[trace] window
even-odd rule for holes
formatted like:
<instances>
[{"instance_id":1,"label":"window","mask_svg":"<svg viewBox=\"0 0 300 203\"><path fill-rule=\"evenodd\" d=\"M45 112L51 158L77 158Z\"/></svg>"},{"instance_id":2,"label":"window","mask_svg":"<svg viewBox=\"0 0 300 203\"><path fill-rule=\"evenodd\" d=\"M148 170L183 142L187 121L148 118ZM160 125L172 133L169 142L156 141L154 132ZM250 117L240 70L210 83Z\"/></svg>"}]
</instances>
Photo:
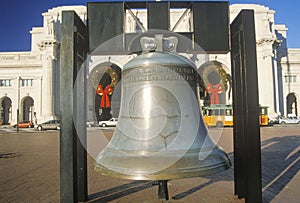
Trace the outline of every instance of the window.
<instances>
[{"instance_id":1,"label":"window","mask_svg":"<svg viewBox=\"0 0 300 203\"><path fill-rule=\"evenodd\" d=\"M232 115L232 113L230 109L226 109L226 114L224 115L228 116Z\"/></svg>"},{"instance_id":2,"label":"window","mask_svg":"<svg viewBox=\"0 0 300 203\"><path fill-rule=\"evenodd\" d=\"M21 82L21 86L26 87L34 85L33 84L33 79L22 79Z\"/></svg>"},{"instance_id":3,"label":"window","mask_svg":"<svg viewBox=\"0 0 300 203\"><path fill-rule=\"evenodd\" d=\"M10 79L3 79L5 80L0 80L0 87L2 87L7 86L5 87L9 86L12 86L12 83Z\"/></svg>"},{"instance_id":4,"label":"window","mask_svg":"<svg viewBox=\"0 0 300 203\"><path fill-rule=\"evenodd\" d=\"M296 83L297 81L297 76L295 75L286 75L284 76L285 78L285 83Z\"/></svg>"},{"instance_id":5,"label":"window","mask_svg":"<svg viewBox=\"0 0 300 203\"><path fill-rule=\"evenodd\" d=\"M220 109L220 111L219 115L225 115L225 109Z\"/></svg>"},{"instance_id":6,"label":"window","mask_svg":"<svg viewBox=\"0 0 300 203\"><path fill-rule=\"evenodd\" d=\"M219 109L213 109L212 111L212 115L219 115Z\"/></svg>"}]
</instances>

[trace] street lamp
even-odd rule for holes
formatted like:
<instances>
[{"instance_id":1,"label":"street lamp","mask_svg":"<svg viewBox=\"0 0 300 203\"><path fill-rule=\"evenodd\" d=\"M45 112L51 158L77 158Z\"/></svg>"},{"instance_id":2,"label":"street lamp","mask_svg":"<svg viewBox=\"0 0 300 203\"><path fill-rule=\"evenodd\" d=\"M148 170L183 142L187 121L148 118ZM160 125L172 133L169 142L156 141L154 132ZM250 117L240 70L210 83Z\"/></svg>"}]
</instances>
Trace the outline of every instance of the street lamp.
<instances>
[{"instance_id":1,"label":"street lamp","mask_svg":"<svg viewBox=\"0 0 300 203\"><path fill-rule=\"evenodd\" d=\"M19 114L20 100L20 77L18 77L18 101L17 116L17 132L19 132Z\"/></svg>"}]
</instances>

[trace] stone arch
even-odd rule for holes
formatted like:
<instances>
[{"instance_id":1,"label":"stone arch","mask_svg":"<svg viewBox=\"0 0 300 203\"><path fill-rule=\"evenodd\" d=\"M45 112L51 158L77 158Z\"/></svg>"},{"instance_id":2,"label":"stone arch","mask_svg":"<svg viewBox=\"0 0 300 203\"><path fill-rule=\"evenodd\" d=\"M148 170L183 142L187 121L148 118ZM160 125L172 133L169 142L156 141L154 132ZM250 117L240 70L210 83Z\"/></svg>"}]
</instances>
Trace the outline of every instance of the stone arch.
<instances>
[{"instance_id":1,"label":"stone arch","mask_svg":"<svg viewBox=\"0 0 300 203\"><path fill-rule=\"evenodd\" d=\"M105 62L97 65L92 69L89 75L89 79L91 92L89 95L90 99L91 97L95 98L89 102L89 111L88 120L96 120L98 121L103 120L107 120L113 117L118 117L120 105L121 89L118 83L121 79L121 68L114 63L109 62Z\"/></svg>"},{"instance_id":2,"label":"stone arch","mask_svg":"<svg viewBox=\"0 0 300 203\"><path fill-rule=\"evenodd\" d=\"M203 104L206 106L213 104L229 104L231 99L232 85L232 78L228 68L223 64L217 61L210 61L203 64L199 67L200 81L200 91L201 99L203 99Z\"/></svg>"},{"instance_id":3,"label":"stone arch","mask_svg":"<svg viewBox=\"0 0 300 203\"><path fill-rule=\"evenodd\" d=\"M0 99L0 120L4 123L2 124L6 125L10 124L12 116L11 108L12 106L12 102L10 98L6 96Z\"/></svg>"},{"instance_id":4,"label":"stone arch","mask_svg":"<svg viewBox=\"0 0 300 203\"><path fill-rule=\"evenodd\" d=\"M22 114L21 118L23 119L24 122L26 120L31 121L33 120L34 108L34 101L32 97L28 96L24 97L21 101L21 116Z\"/></svg>"},{"instance_id":5,"label":"stone arch","mask_svg":"<svg viewBox=\"0 0 300 203\"><path fill-rule=\"evenodd\" d=\"M295 93L289 93L286 98L286 104L287 110L287 114L293 114L297 116L298 116L298 101L297 97Z\"/></svg>"}]
</instances>

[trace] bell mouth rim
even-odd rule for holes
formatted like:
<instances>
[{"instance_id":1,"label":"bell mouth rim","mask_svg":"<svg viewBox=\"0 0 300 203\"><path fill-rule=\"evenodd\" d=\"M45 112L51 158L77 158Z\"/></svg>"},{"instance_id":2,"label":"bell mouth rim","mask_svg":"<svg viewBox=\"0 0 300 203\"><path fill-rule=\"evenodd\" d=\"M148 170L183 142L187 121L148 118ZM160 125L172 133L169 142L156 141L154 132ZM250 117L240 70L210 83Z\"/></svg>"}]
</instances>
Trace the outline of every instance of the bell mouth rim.
<instances>
[{"instance_id":1,"label":"bell mouth rim","mask_svg":"<svg viewBox=\"0 0 300 203\"><path fill-rule=\"evenodd\" d=\"M163 161L171 159L167 156L153 157L144 158L146 157L141 157L138 160L138 155L128 158L128 156L114 156L117 154L109 154L110 156L103 159L100 159L106 156L101 156L98 160L94 162L94 171L98 172L98 173L116 178L135 180L166 180L186 178L203 176L212 174L220 172L230 168L231 164L230 158L228 156L224 151L217 147L215 147L210 155L209 155L204 159L199 159L199 150L188 150L188 153L187 153L176 161L164 167L156 164L152 169L150 163L166 163ZM121 162L126 164L120 164Z\"/></svg>"},{"instance_id":2,"label":"bell mouth rim","mask_svg":"<svg viewBox=\"0 0 300 203\"><path fill-rule=\"evenodd\" d=\"M104 149L103 148L103 152L106 151L106 153L120 154L121 151L122 156L126 155L138 158L142 157L146 158L150 158L154 156L162 156L160 157L169 156L171 151L176 157L180 156L182 157L189 154L196 154L201 155L203 152L203 154L207 154L208 152L219 151L223 151L223 149L219 146L215 145L207 146L201 148L187 149L189 150L183 149L176 149L178 150L171 149L165 150L165 148L149 151L134 149L136 150L130 150L122 149L109 145Z\"/></svg>"},{"instance_id":3,"label":"bell mouth rim","mask_svg":"<svg viewBox=\"0 0 300 203\"><path fill-rule=\"evenodd\" d=\"M202 169L206 167L199 168L199 167L190 168L187 170L183 168L180 168L175 171L166 169L162 171L160 171L156 173L144 173L146 174L138 173L133 173L129 174L113 171L103 166L96 163L94 163L94 171L100 173L100 174L105 176L109 176L113 178L117 178L131 180L169 180L180 179L198 177L218 173L226 170L230 168L231 164L230 160L227 160L221 163L217 164L216 165L215 163L213 167L208 167L207 166L205 170Z\"/></svg>"}]
</instances>

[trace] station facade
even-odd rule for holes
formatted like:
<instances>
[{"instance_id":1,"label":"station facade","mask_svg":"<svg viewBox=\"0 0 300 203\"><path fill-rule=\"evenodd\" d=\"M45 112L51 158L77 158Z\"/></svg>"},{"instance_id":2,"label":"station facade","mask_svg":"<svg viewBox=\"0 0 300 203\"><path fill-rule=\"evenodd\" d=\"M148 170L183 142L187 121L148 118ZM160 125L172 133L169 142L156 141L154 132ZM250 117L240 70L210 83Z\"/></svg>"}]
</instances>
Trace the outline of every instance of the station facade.
<instances>
[{"instance_id":1,"label":"station facade","mask_svg":"<svg viewBox=\"0 0 300 203\"><path fill-rule=\"evenodd\" d=\"M43 14L43 27L33 27L31 31L31 51L25 52L0 52L0 106L1 114L0 120L5 124L15 124L17 120L17 109L19 109L20 121L37 119L38 123L60 117L60 83L59 73L60 69L60 50L61 28L62 10L73 10L79 15L83 22L87 22L87 10L85 6L63 6L50 9ZM300 116L300 49L287 49L287 27L282 24L278 25L274 20L275 11L261 5L249 4L232 4L230 8L230 21L232 21L242 9L253 9L255 13L255 19L259 96L260 105L269 107L269 117L292 114ZM225 54L207 54L204 63L197 63L197 68L204 74L209 74L212 64L220 75L222 83L217 96L220 104L232 104L231 64L230 53ZM147 10L132 9L126 11L124 32L129 33L144 32L147 28ZM106 76L109 77L109 83L114 85L118 80L124 64L134 56L127 56L109 55L100 57L92 56L92 61L100 61L104 57L110 62L104 65L109 67L105 71ZM170 13L170 25L174 32L190 32L194 29L190 11L185 9L173 9ZM95 97L93 101L89 103L87 108L91 112L104 113L112 115L103 98L104 86L100 88L96 78L95 88L98 96L94 96L95 92L89 92L89 97ZM91 64L89 70L93 77L104 75L103 67ZM209 91L204 91L202 104L209 105ZM93 120L93 114L88 115L88 119ZM97 119L108 119L101 116ZM211 89L217 88L216 84ZM99 103L98 108L94 103Z\"/></svg>"}]
</instances>

